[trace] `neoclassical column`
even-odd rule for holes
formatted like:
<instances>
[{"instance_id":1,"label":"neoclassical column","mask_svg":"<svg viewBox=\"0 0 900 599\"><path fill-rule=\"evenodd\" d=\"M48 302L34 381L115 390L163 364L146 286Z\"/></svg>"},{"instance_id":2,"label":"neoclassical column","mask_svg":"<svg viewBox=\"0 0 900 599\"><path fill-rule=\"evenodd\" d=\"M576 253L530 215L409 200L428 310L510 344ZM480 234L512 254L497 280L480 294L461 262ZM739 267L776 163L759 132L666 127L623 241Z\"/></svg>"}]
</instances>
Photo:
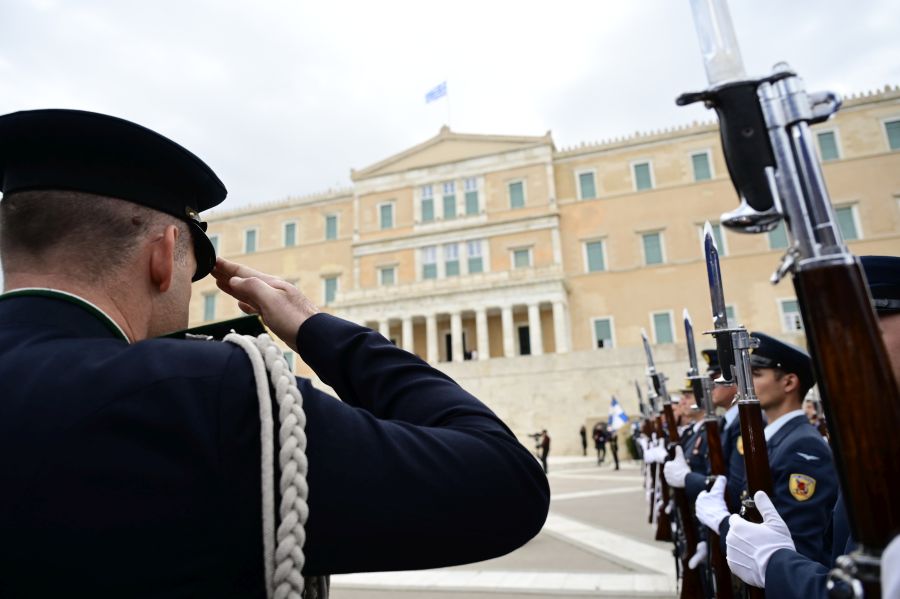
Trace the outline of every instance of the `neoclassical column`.
<instances>
[{"instance_id":1,"label":"neoclassical column","mask_svg":"<svg viewBox=\"0 0 900 599\"><path fill-rule=\"evenodd\" d=\"M503 338L503 352L505 357L511 357L515 355L515 347L512 306L503 306L501 309L501 315Z\"/></svg>"},{"instance_id":2,"label":"neoclassical column","mask_svg":"<svg viewBox=\"0 0 900 599\"><path fill-rule=\"evenodd\" d=\"M487 313L486 308L480 308L476 310L475 319L476 326L477 354L479 360L487 360L490 356L490 351L488 327Z\"/></svg>"},{"instance_id":3,"label":"neoclassical column","mask_svg":"<svg viewBox=\"0 0 900 599\"><path fill-rule=\"evenodd\" d=\"M414 349L413 324L412 316L405 316L402 320L402 343L401 345L404 350L413 353Z\"/></svg>"},{"instance_id":4,"label":"neoclassical column","mask_svg":"<svg viewBox=\"0 0 900 599\"><path fill-rule=\"evenodd\" d=\"M462 322L461 313L462 312L456 311L451 313L450 317L451 323L451 337L452 359L453 362L463 362Z\"/></svg>"},{"instance_id":5,"label":"neoclassical column","mask_svg":"<svg viewBox=\"0 0 900 599\"><path fill-rule=\"evenodd\" d=\"M439 358L438 350L437 327L437 314L430 314L426 315L426 358L429 363L437 363Z\"/></svg>"},{"instance_id":6,"label":"neoclassical column","mask_svg":"<svg viewBox=\"0 0 900 599\"><path fill-rule=\"evenodd\" d=\"M379 333L384 337L390 341L390 324L389 319L385 318L385 319L379 321Z\"/></svg>"},{"instance_id":7,"label":"neoclassical column","mask_svg":"<svg viewBox=\"0 0 900 599\"><path fill-rule=\"evenodd\" d=\"M554 328L554 334L556 353L568 353L571 349L569 343L569 324L566 312L566 308L565 301L554 301L552 305Z\"/></svg>"},{"instance_id":8,"label":"neoclassical column","mask_svg":"<svg viewBox=\"0 0 900 599\"><path fill-rule=\"evenodd\" d=\"M528 304L529 330L531 355L542 355L543 351L542 330L541 325L539 303Z\"/></svg>"}]
</instances>

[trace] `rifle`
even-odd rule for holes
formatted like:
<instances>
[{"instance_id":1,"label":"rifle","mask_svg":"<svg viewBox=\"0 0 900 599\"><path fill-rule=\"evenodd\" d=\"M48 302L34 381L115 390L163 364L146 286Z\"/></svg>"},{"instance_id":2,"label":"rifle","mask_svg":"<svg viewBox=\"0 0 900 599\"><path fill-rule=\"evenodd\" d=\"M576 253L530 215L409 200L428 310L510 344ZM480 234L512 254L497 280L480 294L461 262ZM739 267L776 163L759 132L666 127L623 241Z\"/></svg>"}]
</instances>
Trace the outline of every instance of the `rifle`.
<instances>
[{"instance_id":1,"label":"rifle","mask_svg":"<svg viewBox=\"0 0 900 599\"><path fill-rule=\"evenodd\" d=\"M693 522L693 515L684 488L674 488L670 490L673 494L681 525L681 530L685 543L680 553L682 581L681 594L682 599L699 597L703 595L701 580L698 570L689 568L688 564L690 557L696 553L697 547L697 532ZM653 393L662 400L664 413L668 430L668 442L669 460L673 459L675 454L675 448L680 441L671 401L665 385L666 376L656 370L646 331L642 331L642 339L647 359L648 366L647 373L652 385Z\"/></svg>"},{"instance_id":2,"label":"rifle","mask_svg":"<svg viewBox=\"0 0 900 599\"><path fill-rule=\"evenodd\" d=\"M687 372L697 403L705 408L704 428L706 433L710 468L710 473L713 477L726 474L726 467L723 453L718 420L715 414L715 407L712 402L712 382L709 377L699 373L691 317L685 308L683 316L690 368ZM707 533L709 550L715 579L716 595L717 599L729 599L733 598L731 575L725 556L720 544L718 532L710 529Z\"/></svg>"},{"instance_id":3,"label":"rifle","mask_svg":"<svg viewBox=\"0 0 900 599\"><path fill-rule=\"evenodd\" d=\"M726 163L742 204L735 211L722 215L722 224L743 232L765 232L784 220L790 244L771 281L776 283L791 273L821 394L842 493L846 503L852 536L859 544L859 550L841 558L831 576L865 592L866 597L880 597L880 554L900 529L900 464L895 457L900 455L900 386L894 378L860 263L847 249L834 215L809 126L826 120L841 107L841 99L833 91L807 94L800 78L784 63L777 64L770 75L751 79L745 75L725 0L691 0L710 86L706 91L681 95L679 105L700 101L717 110Z\"/></svg>"},{"instance_id":4,"label":"rifle","mask_svg":"<svg viewBox=\"0 0 900 599\"><path fill-rule=\"evenodd\" d=\"M663 475L661 468L655 462L650 466L653 479L654 501L651 505L651 522L653 511L655 507L655 491L658 482L659 490L658 494L662 505L656 514L657 527L654 540L661 541L674 541L672 534L672 527L666 510L670 500L670 493L668 485ZM650 387L648 391L648 400L654 417L652 421L652 432L661 444L665 438L661 413L658 403L658 398Z\"/></svg>"},{"instance_id":5,"label":"rifle","mask_svg":"<svg viewBox=\"0 0 900 599\"><path fill-rule=\"evenodd\" d=\"M652 420L653 416L648 406L644 403L642 394L638 382L634 381L642 418L641 425L641 433L648 438L648 446L653 437L653 427ZM649 502L648 523L652 524L655 504L656 470L656 463L646 463L646 456L642 456L644 459L644 466L650 472L645 472L645 484L649 473L650 483L648 488L649 494Z\"/></svg>"}]
</instances>

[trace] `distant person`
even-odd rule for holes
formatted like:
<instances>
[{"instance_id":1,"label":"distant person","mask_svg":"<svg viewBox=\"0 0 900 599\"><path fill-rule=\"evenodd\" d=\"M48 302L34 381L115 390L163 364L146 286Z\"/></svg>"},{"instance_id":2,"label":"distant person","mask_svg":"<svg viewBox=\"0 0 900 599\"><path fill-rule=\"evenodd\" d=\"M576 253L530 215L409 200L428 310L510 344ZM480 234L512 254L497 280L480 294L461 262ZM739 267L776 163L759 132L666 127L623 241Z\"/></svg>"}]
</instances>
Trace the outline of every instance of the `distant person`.
<instances>
[{"instance_id":1,"label":"distant person","mask_svg":"<svg viewBox=\"0 0 900 599\"><path fill-rule=\"evenodd\" d=\"M609 435L609 439L610 447L615 466L615 470L619 470L618 447L618 436L617 431L613 430Z\"/></svg>"},{"instance_id":2,"label":"distant person","mask_svg":"<svg viewBox=\"0 0 900 599\"><path fill-rule=\"evenodd\" d=\"M581 442L583 450L583 455L586 456L587 441L586 426L582 425L579 432L581 438Z\"/></svg>"},{"instance_id":3,"label":"distant person","mask_svg":"<svg viewBox=\"0 0 900 599\"><path fill-rule=\"evenodd\" d=\"M550 437L548 434L546 429L544 429L541 434L540 447L540 456L543 467L545 474L548 473L548 469L547 458L550 448Z\"/></svg>"},{"instance_id":4,"label":"distant person","mask_svg":"<svg viewBox=\"0 0 900 599\"><path fill-rule=\"evenodd\" d=\"M597 453L597 460L598 465L602 465L606 455L606 448L607 434L602 423L598 422L594 427L592 435Z\"/></svg>"}]
</instances>

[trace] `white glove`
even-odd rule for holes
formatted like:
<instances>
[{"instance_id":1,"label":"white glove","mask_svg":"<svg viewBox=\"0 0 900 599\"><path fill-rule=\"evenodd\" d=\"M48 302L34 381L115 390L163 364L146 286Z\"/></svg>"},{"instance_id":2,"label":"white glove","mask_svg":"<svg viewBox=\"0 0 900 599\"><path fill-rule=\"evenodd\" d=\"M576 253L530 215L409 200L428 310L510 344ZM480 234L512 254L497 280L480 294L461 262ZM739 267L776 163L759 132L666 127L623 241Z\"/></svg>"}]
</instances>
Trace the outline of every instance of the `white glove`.
<instances>
[{"instance_id":1,"label":"white glove","mask_svg":"<svg viewBox=\"0 0 900 599\"><path fill-rule=\"evenodd\" d=\"M763 518L763 524L758 524L747 521L737 515L730 516L730 528L726 538L728 564L732 572L747 584L764 589L766 567L771 556L778 550L783 548L795 551L795 546L787 526L780 516L766 493L759 490L754 496L756 507Z\"/></svg>"},{"instance_id":2,"label":"white glove","mask_svg":"<svg viewBox=\"0 0 900 599\"><path fill-rule=\"evenodd\" d=\"M665 461L668 456L666 449L660 446L656 446L648 449L648 451L645 455L645 461L649 462L653 462L661 464L665 462Z\"/></svg>"},{"instance_id":3,"label":"white glove","mask_svg":"<svg viewBox=\"0 0 900 599\"><path fill-rule=\"evenodd\" d=\"M689 569L694 569L702 562L706 559L707 555L707 545L706 541L702 541L697 544L696 551L694 555L690 557L688 564Z\"/></svg>"},{"instance_id":4,"label":"white glove","mask_svg":"<svg viewBox=\"0 0 900 599\"><path fill-rule=\"evenodd\" d=\"M673 511L674 507L674 501L670 500L666 505L664 510L666 515L671 515Z\"/></svg>"},{"instance_id":5,"label":"white glove","mask_svg":"<svg viewBox=\"0 0 900 599\"><path fill-rule=\"evenodd\" d=\"M683 455L683 450L681 446L676 446L674 459L664 464L664 475L666 480L670 487L681 488L685 488L685 478L691 471Z\"/></svg>"},{"instance_id":6,"label":"white glove","mask_svg":"<svg viewBox=\"0 0 900 599\"><path fill-rule=\"evenodd\" d=\"M695 510L697 518L706 526L717 532L720 524L723 519L728 517L730 514L724 499L724 492L727 481L726 477L722 476L718 476L713 486L709 492L703 490L698 496L695 505Z\"/></svg>"},{"instance_id":7,"label":"white glove","mask_svg":"<svg viewBox=\"0 0 900 599\"><path fill-rule=\"evenodd\" d=\"M642 450L642 454L645 454L649 446L649 444L647 438L643 436L642 436L637 439L637 441Z\"/></svg>"},{"instance_id":8,"label":"white glove","mask_svg":"<svg viewBox=\"0 0 900 599\"><path fill-rule=\"evenodd\" d=\"M895 536L885 549L881 558L881 575L882 599L890 599L900 597L900 536Z\"/></svg>"}]
</instances>

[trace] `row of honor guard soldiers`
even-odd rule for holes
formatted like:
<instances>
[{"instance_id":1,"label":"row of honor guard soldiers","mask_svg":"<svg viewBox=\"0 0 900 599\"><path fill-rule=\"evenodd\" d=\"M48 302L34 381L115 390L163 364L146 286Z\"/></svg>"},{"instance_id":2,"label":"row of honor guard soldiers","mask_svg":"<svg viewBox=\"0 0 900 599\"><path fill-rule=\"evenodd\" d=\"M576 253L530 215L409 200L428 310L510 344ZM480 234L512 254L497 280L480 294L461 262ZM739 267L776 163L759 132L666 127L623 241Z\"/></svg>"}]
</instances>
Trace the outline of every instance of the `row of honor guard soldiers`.
<instances>
[{"instance_id":1,"label":"row of honor guard soldiers","mask_svg":"<svg viewBox=\"0 0 900 599\"><path fill-rule=\"evenodd\" d=\"M753 385L766 421L764 432L773 484L773 496L758 491L754 499L764 521L755 524L737 516L746 490L744 450L737 405L732 405L737 390L733 384L713 384L710 400L718 411L718 427L726 475L712 477L705 428L689 423L691 408L699 410L689 383L681 391L680 444L669 454L654 435L642 440L645 462L661 464L666 484L672 489L684 489L692 508L694 522L673 521L672 528L696 526L702 540L709 531L716 533L734 579L732 590L717 589L709 569L709 547L703 539L687 562L701 572L703 594L708 597L734 596L744 591L741 583L765 589L765 597L815 599L829 597L853 597L854 590L839 581L829 581L829 574L837 559L855 549L839 487L835 465L828 441L803 411L804 398L816 382L812 362L805 350L761 332L750 333L759 342L750 355ZM866 256L861 259L896 379L900 380L900 257ZM882 593L885 598L900 598L900 545L896 539L882 555ZM717 350L702 350L708 377L714 381L722 376ZM674 513L670 506L660 506L668 513Z\"/></svg>"}]
</instances>

